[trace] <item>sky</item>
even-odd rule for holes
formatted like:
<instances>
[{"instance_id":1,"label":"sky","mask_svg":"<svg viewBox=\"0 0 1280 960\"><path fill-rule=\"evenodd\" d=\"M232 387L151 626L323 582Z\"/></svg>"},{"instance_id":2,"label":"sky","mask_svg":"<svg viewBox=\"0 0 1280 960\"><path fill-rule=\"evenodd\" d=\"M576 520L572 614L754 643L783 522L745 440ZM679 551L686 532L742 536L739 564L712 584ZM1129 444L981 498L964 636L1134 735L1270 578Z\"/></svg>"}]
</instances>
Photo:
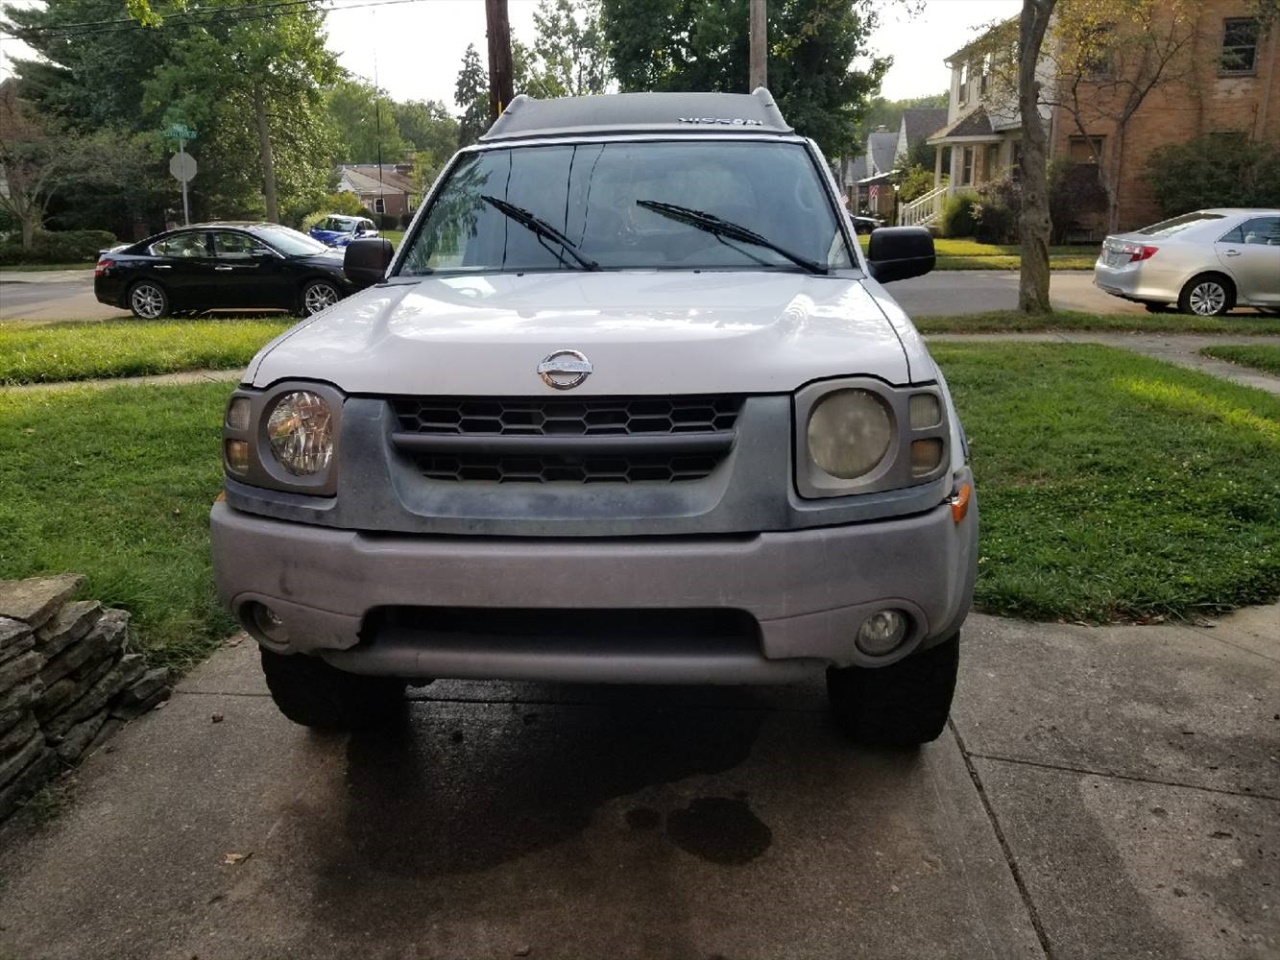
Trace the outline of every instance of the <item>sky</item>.
<instances>
[{"instance_id":1,"label":"sky","mask_svg":"<svg viewBox=\"0 0 1280 960\"><path fill-rule=\"evenodd\" d=\"M474 43L484 58L486 54L484 0L330 0L328 20L328 44L346 70L377 83L395 100L442 99L452 110L455 79L467 44ZM881 23L871 41L875 53L892 55L895 61L882 86L882 95L891 100L926 95L948 89L950 75L942 59L967 43L985 24L1018 14L1022 0L925 0L923 12L909 17L902 4L879 3ZM534 36L533 15L538 0L507 0L512 34L530 44ZM12 58L30 55L20 42L0 36L0 78L12 74ZM17 0L20 6L38 5L39 0Z\"/></svg>"}]
</instances>

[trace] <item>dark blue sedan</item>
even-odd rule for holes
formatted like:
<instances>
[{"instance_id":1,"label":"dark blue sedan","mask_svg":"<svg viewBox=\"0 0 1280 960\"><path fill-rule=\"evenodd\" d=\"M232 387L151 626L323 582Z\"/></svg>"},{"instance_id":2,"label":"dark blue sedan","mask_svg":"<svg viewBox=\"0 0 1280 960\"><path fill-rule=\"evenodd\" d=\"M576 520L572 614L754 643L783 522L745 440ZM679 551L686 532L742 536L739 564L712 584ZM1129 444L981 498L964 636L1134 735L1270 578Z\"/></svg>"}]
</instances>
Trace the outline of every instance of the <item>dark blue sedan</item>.
<instances>
[{"instance_id":1,"label":"dark blue sedan","mask_svg":"<svg viewBox=\"0 0 1280 960\"><path fill-rule=\"evenodd\" d=\"M142 319L231 309L279 309L310 317L358 289L343 273L343 252L326 246L296 230L270 223L218 223L189 226L162 233L121 249L101 252L95 270L94 290L98 301L129 310Z\"/></svg>"},{"instance_id":2,"label":"dark blue sedan","mask_svg":"<svg viewBox=\"0 0 1280 960\"><path fill-rule=\"evenodd\" d=\"M370 219L361 217L338 215L330 215L316 223L309 231L310 236L328 246L342 248L355 239L375 238L379 236L378 230Z\"/></svg>"}]
</instances>

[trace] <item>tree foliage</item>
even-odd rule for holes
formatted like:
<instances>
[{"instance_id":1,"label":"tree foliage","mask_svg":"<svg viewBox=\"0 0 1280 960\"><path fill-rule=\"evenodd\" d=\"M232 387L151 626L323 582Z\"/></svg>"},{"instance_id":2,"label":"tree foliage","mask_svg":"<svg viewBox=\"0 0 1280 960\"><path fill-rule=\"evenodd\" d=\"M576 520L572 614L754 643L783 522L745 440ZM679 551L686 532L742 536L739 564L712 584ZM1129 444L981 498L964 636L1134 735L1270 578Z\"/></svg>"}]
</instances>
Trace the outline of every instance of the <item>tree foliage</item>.
<instances>
[{"instance_id":1,"label":"tree foliage","mask_svg":"<svg viewBox=\"0 0 1280 960\"><path fill-rule=\"evenodd\" d=\"M868 39L877 21L872 0L776 0L768 8L769 84L785 118L801 133L814 138L831 156L849 152L856 142L855 128L868 97L875 91L892 60L868 55ZM602 18L614 73L623 90L748 92L748 0L602 0Z\"/></svg>"},{"instance_id":2,"label":"tree foliage","mask_svg":"<svg viewBox=\"0 0 1280 960\"><path fill-rule=\"evenodd\" d=\"M488 83L488 72L474 44L469 44L465 52L455 85L455 103L461 112L458 118L458 147L474 144L489 126Z\"/></svg>"},{"instance_id":3,"label":"tree foliage","mask_svg":"<svg viewBox=\"0 0 1280 960\"><path fill-rule=\"evenodd\" d=\"M1170 217L1206 207L1280 207L1280 155L1271 144L1253 141L1242 135L1210 134L1183 144L1166 145L1153 152L1147 165L1146 179L1163 213Z\"/></svg>"},{"instance_id":4,"label":"tree foliage","mask_svg":"<svg viewBox=\"0 0 1280 960\"><path fill-rule=\"evenodd\" d=\"M602 21L599 0L540 0L534 18L536 34L532 48L533 61L530 67L530 87L539 97L581 96L606 93L610 79L609 50Z\"/></svg>"},{"instance_id":5,"label":"tree foliage","mask_svg":"<svg viewBox=\"0 0 1280 960\"><path fill-rule=\"evenodd\" d=\"M365 81L343 77L325 92L326 107L335 129L337 144L337 162L361 164L402 162L411 151L404 138L397 120L395 103L386 95Z\"/></svg>"}]
</instances>

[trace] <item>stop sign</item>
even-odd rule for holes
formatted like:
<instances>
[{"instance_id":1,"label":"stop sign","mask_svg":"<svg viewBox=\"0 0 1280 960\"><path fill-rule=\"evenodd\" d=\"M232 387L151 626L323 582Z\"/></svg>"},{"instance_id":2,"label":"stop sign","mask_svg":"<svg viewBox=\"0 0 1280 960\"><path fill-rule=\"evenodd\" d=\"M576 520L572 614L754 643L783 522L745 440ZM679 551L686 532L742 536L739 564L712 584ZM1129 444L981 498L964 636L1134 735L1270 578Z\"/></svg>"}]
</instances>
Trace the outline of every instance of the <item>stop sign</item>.
<instances>
[{"instance_id":1,"label":"stop sign","mask_svg":"<svg viewBox=\"0 0 1280 960\"><path fill-rule=\"evenodd\" d=\"M194 158L183 151L174 155L171 159L169 167L172 176L179 181L184 183L193 179L197 172L197 164Z\"/></svg>"}]
</instances>

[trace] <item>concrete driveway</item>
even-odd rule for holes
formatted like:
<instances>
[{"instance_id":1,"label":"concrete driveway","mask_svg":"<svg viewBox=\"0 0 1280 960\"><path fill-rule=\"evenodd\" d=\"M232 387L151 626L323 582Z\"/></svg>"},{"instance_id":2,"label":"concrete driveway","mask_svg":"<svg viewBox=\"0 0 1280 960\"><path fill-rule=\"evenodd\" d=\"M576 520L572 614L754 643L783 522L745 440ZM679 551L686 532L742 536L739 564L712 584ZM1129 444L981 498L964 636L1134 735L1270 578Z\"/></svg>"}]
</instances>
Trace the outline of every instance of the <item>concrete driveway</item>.
<instances>
[{"instance_id":1,"label":"concrete driveway","mask_svg":"<svg viewBox=\"0 0 1280 960\"><path fill-rule=\"evenodd\" d=\"M323 737L284 722L265 695L251 642L226 647L186 680L169 705L127 728L81 769L67 809L47 827L17 822L0 832L0 956L19 958L612 958L1137 958L1274 958L1280 951L1280 607L1238 613L1218 625L1097 628L1024 624L975 615L967 628L954 724L941 740L913 754L849 748L829 728L820 684L771 689L652 689L442 682L417 694L398 737Z\"/></svg>"}]
</instances>

